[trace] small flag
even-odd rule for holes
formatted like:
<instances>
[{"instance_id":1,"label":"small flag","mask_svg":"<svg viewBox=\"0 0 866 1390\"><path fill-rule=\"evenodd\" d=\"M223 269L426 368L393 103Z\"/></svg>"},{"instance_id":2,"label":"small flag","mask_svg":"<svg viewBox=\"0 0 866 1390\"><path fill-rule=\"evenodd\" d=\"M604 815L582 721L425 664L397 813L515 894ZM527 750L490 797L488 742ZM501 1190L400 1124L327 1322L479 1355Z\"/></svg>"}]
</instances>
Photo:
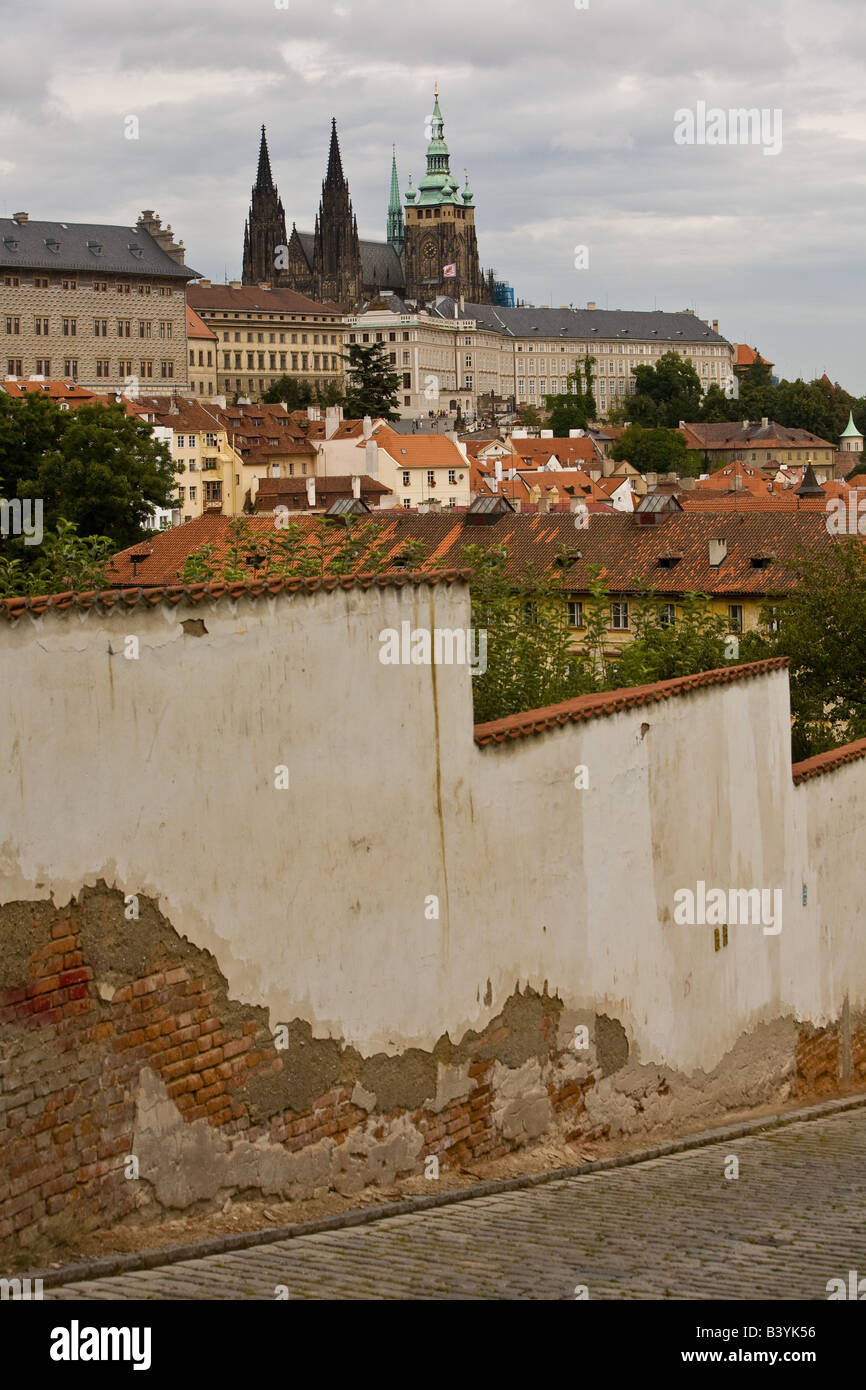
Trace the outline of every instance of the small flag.
<instances>
[{"instance_id":1,"label":"small flag","mask_svg":"<svg viewBox=\"0 0 866 1390\"><path fill-rule=\"evenodd\" d=\"M456 264L444 265L443 272L444 277L451 278L456 278L457 274L457 268Z\"/></svg>"}]
</instances>

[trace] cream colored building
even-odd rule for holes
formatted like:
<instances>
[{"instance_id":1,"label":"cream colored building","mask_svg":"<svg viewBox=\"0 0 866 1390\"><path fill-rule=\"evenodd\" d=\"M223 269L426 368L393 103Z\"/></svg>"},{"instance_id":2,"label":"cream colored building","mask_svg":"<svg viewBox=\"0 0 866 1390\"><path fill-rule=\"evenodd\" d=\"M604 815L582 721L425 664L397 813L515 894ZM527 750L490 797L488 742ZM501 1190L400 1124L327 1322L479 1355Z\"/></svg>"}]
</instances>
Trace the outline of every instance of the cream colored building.
<instances>
[{"instance_id":1,"label":"cream colored building","mask_svg":"<svg viewBox=\"0 0 866 1390\"><path fill-rule=\"evenodd\" d=\"M386 423L373 426L370 437L359 441L355 448L362 465L353 470L375 478L389 488L397 499L397 504L405 509L426 508L432 503L443 508L468 507L471 501L471 463L464 444L451 435L434 433L402 434L390 429ZM391 501L380 505L394 505Z\"/></svg>"},{"instance_id":2,"label":"cream colored building","mask_svg":"<svg viewBox=\"0 0 866 1390\"><path fill-rule=\"evenodd\" d=\"M598 310L593 303L585 309L475 305L442 298L422 312L393 297L387 310L375 308L346 320L347 342L381 342L404 377L399 396L401 417L426 417L431 410L453 413L459 403L462 413L470 418L478 412L478 397L492 394L520 405L544 406L544 397L573 391L569 378L588 356L594 358L593 385L600 419L635 392L634 367L655 364L663 354L673 350L692 363L705 391L714 383L723 388L733 380L733 347L718 333L718 321L704 322L688 310L680 313Z\"/></svg>"},{"instance_id":3,"label":"cream colored building","mask_svg":"<svg viewBox=\"0 0 866 1390\"><path fill-rule=\"evenodd\" d=\"M188 304L186 310L188 351L189 389L192 394L200 398L215 398L218 394L217 368L218 340L216 333L208 327L195 311Z\"/></svg>"},{"instance_id":4,"label":"cream colored building","mask_svg":"<svg viewBox=\"0 0 866 1390\"><path fill-rule=\"evenodd\" d=\"M474 319L461 316L444 319L431 310L409 308L400 301L390 300L392 307L370 308L362 315L346 317L346 346L380 344L387 354L392 369L399 374L398 407L401 418L422 418L455 413L459 407L464 417L472 418L476 414L478 396L494 392L498 394L501 370L501 347L499 335L491 330L479 330Z\"/></svg>"},{"instance_id":5,"label":"cream colored building","mask_svg":"<svg viewBox=\"0 0 866 1390\"><path fill-rule=\"evenodd\" d=\"M188 380L185 288L196 272L184 265L184 244L175 242L170 227L162 228L160 219L148 210L131 227L32 221L24 211L0 220L0 331L3 343L0 365L7 377L61 379L103 392L137 384L140 390L186 388Z\"/></svg>"},{"instance_id":6,"label":"cream colored building","mask_svg":"<svg viewBox=\"0 0 866 1390\"><path fill-rule=\"evenodd\" d=\"M335 305L318 304L293 291L262 286L243 286L238 282L218 286L205 279L189 287L188 303L217 337L217 382L220 395L258 400L283 375L298 377L322 388L331 383L343 386L343 332L342 311Z\"/></svg>"}]
</instances>

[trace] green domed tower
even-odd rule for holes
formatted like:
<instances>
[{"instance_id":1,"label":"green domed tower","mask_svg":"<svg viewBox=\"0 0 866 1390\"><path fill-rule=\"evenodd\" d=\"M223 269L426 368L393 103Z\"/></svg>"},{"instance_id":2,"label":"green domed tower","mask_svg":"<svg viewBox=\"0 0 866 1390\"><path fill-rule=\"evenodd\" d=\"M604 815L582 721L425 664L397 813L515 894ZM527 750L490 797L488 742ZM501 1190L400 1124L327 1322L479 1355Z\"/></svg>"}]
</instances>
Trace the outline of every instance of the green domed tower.
<instances>
[{"instance_id":1,"label":"green domed tower","mask_svg":"<svg viewBox=\"0 0 866 1390\"><path fill-rule=\"evenodd\" d=\"M405 220L405 248L406 293L409 298L429 301L440 295L463 296L470 302L488 302L489 291L479 264L473 198L467 182L462 194L451 172L437 85L434 89L434 106L429 121L426 174L416 190L410 187L406 195Z\"/></svg>"}]
</instances>

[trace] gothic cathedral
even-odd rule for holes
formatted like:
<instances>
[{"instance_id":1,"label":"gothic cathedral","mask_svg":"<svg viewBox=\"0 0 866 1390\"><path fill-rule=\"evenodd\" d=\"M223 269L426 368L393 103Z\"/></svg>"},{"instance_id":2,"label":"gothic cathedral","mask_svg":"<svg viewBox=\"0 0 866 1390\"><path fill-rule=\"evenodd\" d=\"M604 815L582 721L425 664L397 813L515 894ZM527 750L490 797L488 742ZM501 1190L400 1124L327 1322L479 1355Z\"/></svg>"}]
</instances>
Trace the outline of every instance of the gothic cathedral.
<instances>
[{"instance_id":1,"label":"gothic cathedral","mask_svg":"<svg viewBox=\"0 0 866 1390\"><path fill-rule=\"evenodd\" d=\"M294 225L288 239L283 206L273 182L264 126L262 130L257 177L244 236L243 283L250 286L264 282L295 290L313 300L354 307L382 295L395 295L417 302L429 302L442 295L482 304L492 299L492 277L484 278L479 264L473 198L467 181L461 192L451 173L437 88L429 128L426 174L416 190L410 176L404 210L401 206L396 161L393 153L386 241L361 240L343 169L335 119L332 124L328 164L313 232L299 232Z\"/></svg>"}]
</instances>

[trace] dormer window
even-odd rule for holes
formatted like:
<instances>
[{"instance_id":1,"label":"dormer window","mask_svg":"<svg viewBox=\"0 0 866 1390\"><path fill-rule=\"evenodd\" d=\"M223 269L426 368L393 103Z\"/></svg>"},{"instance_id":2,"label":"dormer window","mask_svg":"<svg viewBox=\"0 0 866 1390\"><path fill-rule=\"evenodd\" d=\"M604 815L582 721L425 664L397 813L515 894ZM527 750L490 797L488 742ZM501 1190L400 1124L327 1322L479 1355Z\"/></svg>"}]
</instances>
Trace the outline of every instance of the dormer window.
<instances>
[{"instance_id":1,"label":"dormer window","mask_svg":"<svg viewBox=\"0 0 866 1390\"><path fill-rule=\"evenodd\" d=\"M141 258L144 249L136 243L131 243L127 246L130 253L137 258Z\"/></svg>"},{"instance_id":2,"label":"dormer window","mask_svg":"<svg viewBox=\"0 0 866 1390\"><path fill-rule=\"evenodd\" d=\"M4 246L11 251L17 251L19 247L18 241L13 237L4 237Z\"/></svg>"},{"instance_id":3,"label":"dormer window","mask_svg":"<svg viewBox=\"0 0 866 1390\"><path fill-rule=\"evenodd\" d=\"M45 245L48 250L56 254L60 252L60 242L53 238L47 238L45 241Z\"/></svg>"},{"instance_id":4,"label":"dormer window","mask_svg":"<svg viewBox=\"0 0 866 1390\"><path fill-rule=\"evenodd\" d=\"M102 254L103 245L90 239L87 243L88 248L93 254L98 255Z\"/></svg>"}]
</instances>

